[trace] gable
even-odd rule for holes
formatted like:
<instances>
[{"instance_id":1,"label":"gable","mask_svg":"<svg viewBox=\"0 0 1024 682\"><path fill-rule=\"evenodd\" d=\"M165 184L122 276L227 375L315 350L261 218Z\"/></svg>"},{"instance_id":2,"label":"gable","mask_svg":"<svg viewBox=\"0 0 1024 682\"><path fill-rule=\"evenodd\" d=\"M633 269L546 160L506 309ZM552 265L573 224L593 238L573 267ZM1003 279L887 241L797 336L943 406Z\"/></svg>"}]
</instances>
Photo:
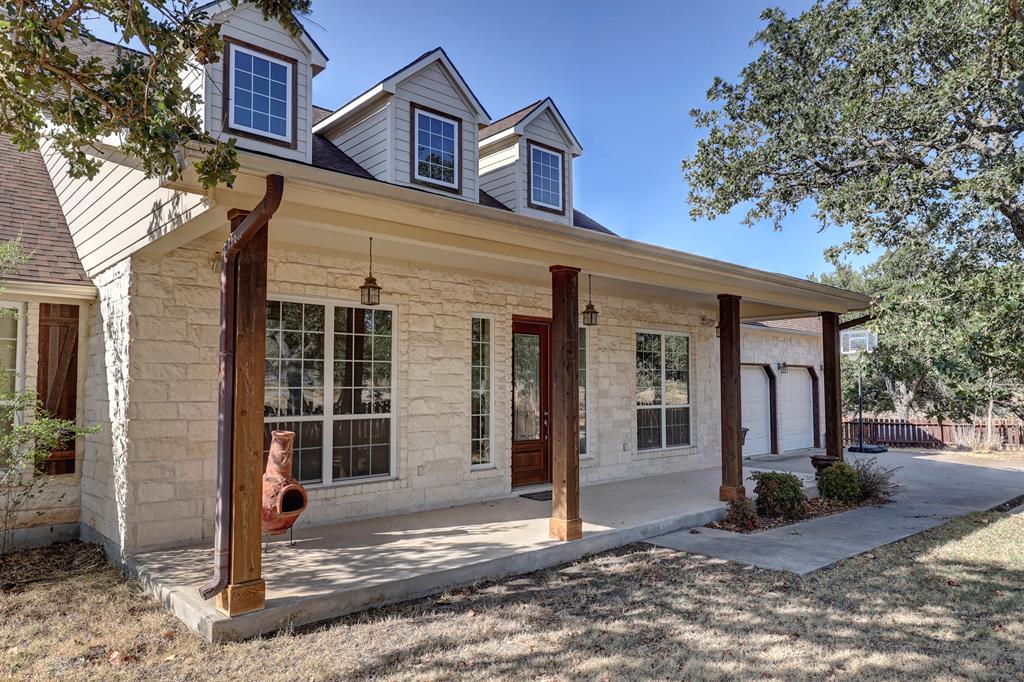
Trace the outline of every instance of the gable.
<instances>
[{"instance_id":1,"label":"gable","mask_svg":"<svg viewBox=\"0 0 1024 682\"><path fill-rule=\"evenodd\" d=\"M439 62L433 62L396 84L396 94L402 93L408 99L422 105L455 115L469 122L474 121L477 115L474 104L462 91Z\"/></svg>"},{"instance_id":2,"label":"gable","mask_svg":"<svg viewBox=\"0 0 1024 682\"><path fill-rule=\"evenodd\" d=\"M524 127L524 134L529 140L541 143L545 145L561 149L572 149L572 142L563 133L560 126L552 115L550 111L544 110L530 120Z\"/></svg>"},{"instance_id":3,"label":"gable","mask_svg":"<svg viewBox=\"0 0 1024 682\"><path fill-rule=\"evenodd\" d=\"M238 38L268 50L291 55L297 50L310 65L314 76L325 68L327 60L326 55L304 28L298 35L294 36L276 20L265 21L262 12L249 3L241 3L235 8L226 0L207 3L202 7L210 16L212 20L220 23Z\"/></svg>"}]
</instances>

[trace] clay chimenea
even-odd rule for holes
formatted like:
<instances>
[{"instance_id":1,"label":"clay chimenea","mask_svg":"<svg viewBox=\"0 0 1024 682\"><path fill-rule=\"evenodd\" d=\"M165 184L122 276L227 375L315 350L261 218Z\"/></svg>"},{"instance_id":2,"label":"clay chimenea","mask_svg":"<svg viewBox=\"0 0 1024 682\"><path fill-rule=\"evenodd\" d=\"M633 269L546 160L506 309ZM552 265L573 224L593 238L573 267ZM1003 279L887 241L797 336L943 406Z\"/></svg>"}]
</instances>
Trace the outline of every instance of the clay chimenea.
<instances>
[{"instance_id":1,"label":"clay chimenea","mask_svg":"<svg viewBox=\"0 0 1024 682\"><path fill-rule=\"evenodd\" d=\"M292 475L293 449L294 432L286 431L273 431L266 468L263 478L262 489L262 529L271 535L280 535L289 530L307 506L308 500L305 489Z\"/></svg>"}]
</instances>

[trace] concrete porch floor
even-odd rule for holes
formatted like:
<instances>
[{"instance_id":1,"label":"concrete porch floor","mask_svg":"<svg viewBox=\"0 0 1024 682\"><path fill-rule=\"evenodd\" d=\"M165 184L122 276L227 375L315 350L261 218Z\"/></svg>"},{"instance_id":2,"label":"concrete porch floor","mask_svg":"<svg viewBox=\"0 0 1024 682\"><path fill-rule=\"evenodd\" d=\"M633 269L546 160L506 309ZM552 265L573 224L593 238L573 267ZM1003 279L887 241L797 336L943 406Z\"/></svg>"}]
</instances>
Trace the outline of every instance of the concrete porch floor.
<instances>
[{"instance_id":1,"label":"concrete porch floor","mask_svg":"<svg viewBox=\"0 0 1024 682\"><path fill-rule=\"evenodd\" d=\"M455 586L534 571L684 528L701 525L725 516L725 506L717 498L721 468L715 468L593 485L580 490L584 538L566 543L547 539L551 503L512 497L475 504L296 530L294 547L288 547L287 536L272 542L262 561L267 594L266 609L229 619L216 611L215 600L202 600L197 591L212 571L211 545L148 552L128 557L128 568L146 588L191 628L210 641L231 641L334 618L368 608L421 597Z\"/></svg>"}]
</instances>

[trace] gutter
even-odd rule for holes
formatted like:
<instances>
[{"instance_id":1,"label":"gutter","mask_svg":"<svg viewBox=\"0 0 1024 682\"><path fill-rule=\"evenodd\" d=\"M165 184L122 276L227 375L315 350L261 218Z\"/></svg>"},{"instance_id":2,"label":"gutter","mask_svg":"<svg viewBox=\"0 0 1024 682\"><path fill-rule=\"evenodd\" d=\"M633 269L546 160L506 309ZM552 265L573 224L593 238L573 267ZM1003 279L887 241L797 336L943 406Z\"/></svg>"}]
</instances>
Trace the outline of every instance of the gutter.
<instances>
[{"instance_id":1,"label":"gutter","mask_svg":"<svg viewBox=\"0 0 1024 682\"><path fill-rule=\"evenodd\" d=\"M235 333L237 276L236 255L268 222L280 205L283 194L284 179L281 175L266 175L266 191L262 200L230 234L223 247L221 269L220 367L219 375L218 484L214 554L214 573L210 581L198 590L206 600L223 591L228 584L231 555L232 466L235 390L234 382L235 362Z\"/></svg>"}]
</instances>

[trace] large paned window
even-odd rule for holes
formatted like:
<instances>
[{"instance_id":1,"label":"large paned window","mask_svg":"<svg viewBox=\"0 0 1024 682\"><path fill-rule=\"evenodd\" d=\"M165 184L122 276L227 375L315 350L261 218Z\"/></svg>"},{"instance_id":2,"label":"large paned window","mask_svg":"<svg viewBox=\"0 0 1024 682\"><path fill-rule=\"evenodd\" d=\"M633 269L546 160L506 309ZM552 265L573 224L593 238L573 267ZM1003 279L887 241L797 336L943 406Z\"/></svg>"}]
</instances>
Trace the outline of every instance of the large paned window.
<instances>
[{"instance_id":1,"label":"large paned window","mask_svg":"<svg viewBox=\"0 0 1024 682\"><path fill-rule=\"evenodd\" d=\"M690 407L689 336L654 332L637 332L636 337L636 395L637 417L637 450L649 450L690 445Z\"/></svg>"},{"instance_id":2,"label":"large paned window","mask_svg":"<svg viewBox=\"0 0 1024 682\"><path fill-rule=\"evenodd\" d=\"M536 207L561 212L563 208L563 202L562 191L563 157L560 152L540 146L530 142L529 147L530 171L530 203Z\"/></svg>"},{"instance_id":3,"label":"large paned window","mask_svg":"<svg viewBox=\"0 0 1024 682\"><path fill-rule=\"evenodd\" d=\"M492 320L485 317L472 317L471 327L471 465L476 466L484 466L492 464L490 443L492 402L491 372L492 368Z\"/></svg>"},{"instance_id":4,"label":"large paned window","mask_svg":"<svg viewBox=\"0 0 1024 682\"><path fill-rule=\"evenodd\" d=\"M230 54L230 82L229 127L291 143L293 95L293 64L256 51L251 51L229 42Z\"/></svg>"},{"instance_id":5,"label":"large paned window","mask_svg":"<svg viewBox=\"0 0 1024 682\"><path fill-rule=\"evenodd\" d=\"M24 313L23 306L19 304L0 303L0 393L12 393L18 390L23 370L22 363L22 354Z\"/></svg>"},{"instance_id":6,"label":"large paned window","mask_svg":"<svg viewBox=\"0 0 1024 682\"><path fill-rule=\"evenodd\" d=\"M392 475L393 315L392 310L285 300L269 300L267 308L265 397L265 449L269 448L271 430L288 430L296 432L293 473L302 483L315 484Z\"/></svg>"},{"instance_id":7,"label":"large paned window","mask_svg":"<svg viewBox=\"0 0 1024 682\"><path fill-rule=\"evenodd\" d=\"M458 168L459 150L459 133L460 125L457 120L415 107L413 113L415 139L414 144L415 154L413 171L415 180L442 185L449 188L458 188L459 184Z\"/></svg>"},{"instance_id":8,"label":"large paned window","mask_svg":"<svg viewBox=\"0 0 1024 682\"><path fill-rule=\"evenodd\" d=\"M587 327L580 327L579 333L579 453L585 456L588 452L588 434L587 429L588 425L587 414L588 382Z\"/></svg>"}]
</instances>

